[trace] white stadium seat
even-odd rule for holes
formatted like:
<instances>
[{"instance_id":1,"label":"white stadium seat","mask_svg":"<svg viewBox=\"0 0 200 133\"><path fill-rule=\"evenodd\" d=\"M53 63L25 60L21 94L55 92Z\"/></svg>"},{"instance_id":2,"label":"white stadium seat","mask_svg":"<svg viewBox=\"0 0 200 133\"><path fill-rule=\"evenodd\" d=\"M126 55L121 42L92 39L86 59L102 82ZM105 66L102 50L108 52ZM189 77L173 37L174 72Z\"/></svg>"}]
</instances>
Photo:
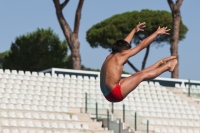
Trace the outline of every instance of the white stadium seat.
<instances>
[{"instance_id":1,"label":"white stadium seat","mask_svg":"<svg viewBox=\"0 0 200 133\"><path fill-rule=\"evenodd\" d=\"M100 89L100 78L98 77L90 76L90 74L79 75L76 73L72 74L54 74L39 72L21 71L11 70L4 70L0 69L0 113L2 129L1 132L6 133L60 133L67 132L73 133L77 132L82 133L92 133L99 128L88 122L87 120L93 115L87 115L88 119L83 111L85 106L85 93L87 93L88 101L89 114L91 113L90 110L95 110L96 102L98 102L98 108L103 110L107 109L111 110L111 104L104 97ZM191 101L186 100L178 95L179 91L173 93L172 89L161 85L158 81L144 81L121 102L113 104L117 113L123 110L123 103L125 106L125 110L131 112L130 115L135 115L134 112L137 111L137 116L147 117L151 123L149 124L154 126L153 130L156 132L167 133L199 133L200 125L199 119L200 115L199 107L195 104L191 104ZM200 91L200 86L196 85L191 85L192 93L196 93L195 89ZM181 84L175 84L175 88L186 88L185 81ZM115 113L111 118L115 119L118 117ZM105 130L96 132L104 132L109 133ZM119 113L119 117L121 117L122 113ZM143 125L147 122L142 121Z\"/></svg>"}]
</instances>

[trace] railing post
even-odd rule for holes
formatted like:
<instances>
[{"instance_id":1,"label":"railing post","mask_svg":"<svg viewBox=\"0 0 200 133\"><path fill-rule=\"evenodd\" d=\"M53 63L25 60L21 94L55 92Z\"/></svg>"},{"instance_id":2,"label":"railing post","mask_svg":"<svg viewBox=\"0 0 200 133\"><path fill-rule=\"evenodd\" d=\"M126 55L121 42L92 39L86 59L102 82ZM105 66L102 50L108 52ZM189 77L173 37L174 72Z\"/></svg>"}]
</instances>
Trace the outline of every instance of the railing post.
<instances>
[{"instance_id":1,"label":"railing post","mask_svg":"<svg viewBox=\"0 0 200 133\"><path fill-rule=\"evenodd\" d=\"M188 81L188 95L190 98L190 78Z\"/></svg>"},{"instance_id":2,"label":"railing post","mask_svg":"<svg viewBox=\"0 0 200 133\"><path fill-rule=\"evenodd\" d=\"M87 113L87 93L85 93L85 113Z\"/></svg>"},{"instance_id":3,"label":"railing post","mask_svg":"<svg viewBox=\"0 0 200 133\"><path fill-rule=\"evenodd\" d=\"M96 119L98 122L98 103L96 101Z\"/></svg>"},{"instance_id":4,"label":"railing post","mask_svg":"<svg viewBox=\"0 0 200 133\"><path fill-rule=\"evenodd\" d=\"M149 133L149 120L147 120L147 133Z\"/></svg>"},{"instance_id":5,"label":"railing post","mask_svg":"<svg viewBox=\"0 0 200 133\"><path fill-rule=\"evenodd\" d=\"M137 115L135 111L135 131L137 131Z\"/></svg>"},{"instance_id":6,"label":"railing post","mask_svg":"<svg viewBox=\"0 0 200 133\"><path fill-rule=\"evenodd\" d=\"M123 103L123 121L125 124L125 105Z\"/></svg>"},{"instance_id":7,"label":"railing post","mask_svg":"<svg viewBox=\"0 0 200 133\"><path fill-rule=\"evenodd\" d=\"M112 101L111 109L113 115L114 113L114 103Z\"/></svg>"},{"instance_id":8,"label":"railing post","mask_svg":"<svg viewBox=\"0 0 200 133\"><path fill-rule=\"evenodd\" d=\"M121 119L119 119L119 133L121 133Z\"/></svg>"},{"instance_id":9,"label":"railing post","mask_svg":"<svg viewBox=\"0 0 200 133\"><path fill-rule=\"evenodd\" d=\"M109 124L110 120L109 115L109 110L107 108L107 126L109 131Z\"/></svg>"}]
</instances>

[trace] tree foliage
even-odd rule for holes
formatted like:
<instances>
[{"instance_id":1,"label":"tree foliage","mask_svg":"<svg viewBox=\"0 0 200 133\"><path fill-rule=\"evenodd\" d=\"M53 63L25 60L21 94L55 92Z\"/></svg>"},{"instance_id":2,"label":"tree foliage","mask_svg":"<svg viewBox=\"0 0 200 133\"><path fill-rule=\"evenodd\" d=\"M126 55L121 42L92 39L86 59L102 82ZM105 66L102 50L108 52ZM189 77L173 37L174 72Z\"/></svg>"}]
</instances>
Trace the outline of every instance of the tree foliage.
<instances>
[{"instance_id":1,"label":"tree foliage","mask_svg":"<svg viewBox=\"0 0 200 133\"><path fill-rule=\"evenodd\" d=\"M26 71L38 71L46 69L53 67L57 67L64 68L71 65L68 62L67 66L66 64L69 59L67 55L68 48L67 47L66 41L60 41L60 40L57 34L56 34L50 29L44 30L46 29L38 29L38 30L28 34L20 36L16 38L15 42L12 43L11 46L9 53L5 56L3 63L3 69L28 70Z\"/></svg>"},{"instance_id":2,"label":"tree foliage","mask_svg":"<svg viewBox=\"0 0 200 133\"><path fill-rule=\"evenodd\" d=\"M157 30L158 26L168 26L171 30L172 26L173 20L171 16L171 13L166 11L162 11L156 10L157 11L152 10L144 9L146 10L137 11L127 12L120 14L115 15L101 22L96 24L90 28L87 32L87 34L86 38L92 48L94 48L100 46L104 48L110 48L116 39L122 38L126 37L131 30L139 23L137 22L145 22L147 23L144 32L139 32L138 34L141 38L145 38L152 34L153 32ZM158 44L162 43L160 42L165 42L169 43L170 37L172 36L168 36L164 35L166 36L159 36L155 39L153 43ZM183 40L188 30L186 26L181 22L180 29L179 40ZM137 44L141 41L140 40L136 35L133 39L133 43Z\"/></svg>"},{"instance_id":3,"label":"tree foliage","mask_svg":"<svg viewBox=\"0 0 200 133\"><path fill-rule=\"evenodd\" d=\"M0 53L0 69L2 69L2 65L5 57L6 56L8 55L9 51L5 51L5 52Z\"/></svg>"}]
</instances>

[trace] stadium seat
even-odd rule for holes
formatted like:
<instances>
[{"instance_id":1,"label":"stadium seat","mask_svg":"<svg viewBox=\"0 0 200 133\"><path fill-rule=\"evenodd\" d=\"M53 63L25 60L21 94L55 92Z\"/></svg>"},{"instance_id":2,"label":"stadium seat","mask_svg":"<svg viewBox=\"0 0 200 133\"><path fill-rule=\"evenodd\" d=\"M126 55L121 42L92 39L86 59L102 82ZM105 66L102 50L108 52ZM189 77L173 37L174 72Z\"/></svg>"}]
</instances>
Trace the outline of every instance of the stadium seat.
<instances>
[{"instance_id":1,"label":"stadium seat","mask_svg":"<svg viewBox=\"0 0 200 133\"><path fill-rule=\"evenodd\" d=\"M181 88L181 85L179 83L175 83L175 88Z\"/></svg>"},{"instance_id":2,"label":"stadium seat","mask_svg":"<svg viewBox=\"0 0 200 133\"><path fill-rule=\"evenodd\" d=\"M59 122L58 127L62 129L62 128L66 128L65 124L64 123L60 123Z\"/></svg>"},{"instance_id":3,"label":"stadium seat","mask_svg":"<svg viewBox=\"0 0 200 133\"><path fill-rule=\"evenodd\" d=\"M174 131L176 133L181 133L180 129L179 128L175 128Z\"/></svg>"},{"instance_id":4,"label":"stadium seat","mask_svg":"<svg viewBox=\"0 0 200 133\"><path fill-rule=\"evenodd\" d=\"M83 125L82 123L82 128L88 130L89 128L89 127L85 122Z\"/></svg>"},{"instance_id":5,"label":"stadium seat","mask_svg":"<svg viewBox=\"0 0 200 133\"><path fill-rule=\"evenodd\" d=\"M11 71L9 69L5 69L4 72L4 73L9 74L11 74Z\"/></svg>"},{"instance_id":6,"label":"stadium seat","mask_svg":"<svg viewBox=\"0 0 200 133\"><path fill-rule=\"evenodd\" d=\"M171 113L169 114L169 118L176 118L175 114Z\"/></svg>"},{"instance_id":7,"label":"stadium seat","mask_svg":"<svg viewBox=\"0 0 200 133\"><path fill-rule=\"evenodd\" d=\"M153 117L157 117L156 113L154 112L150 112L150 116Z\"/></svg>"},{"instance_id":8,"label":"stadium seat","mask_svg":"<svg viewBox=\"0 0 200 133\"><path fill-rule=\"evenodd\" d=\"M0 74L3 74L4 73L3 69L0 69Z\"/></svg>"},{"instance_id":9,"label":"stadium seat","mask_svg":"<svg viewBox=\"0 0 200 133\"><path fill-rule=\"evenodd\" d=\"M200 127L200 123L198 122L194 122L194 127Z\"/></svg>"},{"instance_id":10,"label":"stadium seat","mask_svg":"<svg viewBox=\"0 0 200 133\"><path fill-rule=\"evenodd\" d=\"M172 120L171 119L168 123L169 126L175 126L175 122Z\"/></svg>"},{"instance_id":11,"label":"stadium seat","mask_svg":"<svg viewBox=\"0 0 200 133\"><path fill-rule=\"evenodd\" d=\"M42 125L44 126L42 127L49 128L51 127L49 122L45 121L45 123L44 121Z\"/></svg>"},{"instance_id":12,"label":"stadium seat","mask_svg":"<svg viewBox=\"0 0 200 133\"><path fill-rule=\"evenodd\" d=\"M155 127L157 128L153 129L155 130L155 133L161 133L161 132L160 128Z\"/></svg>"},{"instance_id":13,"label":"stadium seat","mask_svg":"<svg viewBox=\"0 0 200 133\"><path fill-rule=\"evenodd\" d=\"M48 119L48 117L46 113L42 113L41 115L40 113L40 118L43 119Z\"/></svg>"},{"instance_id":14,"label":"stadium seat","mask_svg":"<svg viewBox=\"0 0 200 133\"><path fill-rule=\"evenodd\" d=\"M194 126L193 122L187 122L187 125L190 127L194 127Z\"/></svg>"},{"instance_id":15,"label":"stadium seat","mask_svg":"<svg viewBox=\"0 0 200 133\"><path fill-rule=\"evenodd\" d=\"M56 122L52 122L51 125L52 128L58 128L58 124Z\"/></svg>"},{"instance_id":16,"label":"stadium seat","mask_svg":"<svg viewBox=\"0 0 200 133\"><path fill-rule=\"evenodd\" d=\"M8 116L7 112L4 111L0 113L1 118L2 117L6 117L4 118L8 117Z\"/></svg>"},{"instance_id":17,"label":"stadium seat","mask_svg":"<svg viewBox=\"0 0 200 133\"><path fill-rule=\"evenodd\" d=\"M71 118L73 120L78 121L78 117L76 115L72 115Z\"/></svg>"},{"instance_id":18,"label":"stadium seat","mask_svg":"<svg viewBox=\"0 0 200 133\"><path fill-rule=\"evenodd\" d=\"M18 126L18 122L17 124L16 120L10 120L10 121L9 125L12 126Z\"/></svg>"},{"instance_id":19,"label":"stadium seat","mask_svg":"<svg viewBox=\"0 0 200 133\"><path fill-rule=\"evenodd\" d=\"M82 129L81 124L80 123L76 123L75 125L74 123L74 128L77 129Z\"/></svg>"},{"instance_id":20,"label":"stadium seat","mask_svg":"<svg viewBox=\"0 0 200 133\"><path fill-rule=\"evenodd\" d=\"M180 121L176 121L175 124L177 126L182 126L181 122Z\"/></svg>"},{"instance_id":21,"label":"stadium seat","mask_svg":"<svg viewBox=\"0 0 200 133\"><path fill-rule=\"evenodd\" d=\"M47 130L46 133L52 133L52 131L51 130Z\"/></svg>"},{"instance_id":22,"label":"stadium seat","mask_svg":"<svg viewBox=\"0 0 200 133\"><path fill-rule=\"evenodd\" d=\"M181 128L181 133L187 133L187 130L183 128Z\"/></svg>"},{"instance_id":23,"label":"stadium seat","mask_svg":"<svg viewBox=\"0 0 200 133\"><path fill-rule=\"evenodd\" d=\"M187 127L188 125L186 121L182 121L181 124L182 126Z\"/></svg>"},{"instance_id":24,"label":"stadium seat","mask_svg":"<svg viewBox=\"0 0 200 133\"><path fill-rule=\"evenodd\" d=\"M192 117L194 116L190 114L186 116L188 117L186 118L191 119L195 119Z\"/></svg>"},{"instance_id":25,"label":"stadium seat","mask_svg":"<svg viewBox=\"0 0 200 133\"><path fill-rule=\"evenodd\" d=\"M198 129L194 129L194 132L192 133L200 133L200 131Z\"/></svg>"},{"instance_id":26,"label":"stadium seat","mask_svg":"<svg viewBox=\"0 0 200 133\"><path fill-rule=\"evenodd\" d=\"M3 129L2 133L11 133L10 129Z\"/></svg>"},{"instance_id":27,"label":"stadium seat","mask_svg":"<svg viewBox=\"0 0 200 133\"><path fill-rule=\"evenodd\" d=\"M168 128L168 132L166 133L175 133L173 128Z\"/></svg>"},{"instance_id":28,"label":"stadium seat","mask_svg":"<svg viewBox=\"0 0 200 133\"><path fill-rule=\"evenodd\" d=\"M22 120L23 121L19 121L18 126L22 127L26 127L26 125L24 121Z\"/></svg>"},{"instance_id":29,"label":"stadium seat","mask_svg":"<svg viewBox=\"0 0 200 133\"><path fill-rule=\"evenodd\" d=\"M198 120L200 119L199 115L193 115L193 119Z\"/></svg>"},{"instance_id":30,"label":"stadium seat","mask_svg":"<svg viewBox=\"0 0 200 133\"><path fill-rule=\"evenodd\" d=\"M49 119L54 120L55 120L55 115L51 113L48 115L48 117Z\"/></svg>"},{"instance_id":31,"label":"stadium seat","mask_svg":"<svg viewBox=\"0 0 200 133\"><path fill-rule=\"evenodd\" d=\"M10 118L16 118L15 112L9 112L8 115Z\"/></svg>"},{"instance_id":32,"label":"stadium seat","mask_svg":"<svg viewBox=\"0 0 200 133\"><path fill-rule=\"evenodd\" d=\"M34 125L33 121L27 121L26 126L29 127L34 127Z\"/></svg>"},{"instance_id":33,"label":"stadium seat","mask_svg":"<svg viewBox=\"0 0 200 133\"><path fill-rule=\"evenodd\" d=\"M24 116L22 112L17 112L16 115L17 118L24 118Z\"/></svg>"},{"instance_id":34,"label":"stadium seat","mask_svg":"<svg viewBox=\"0 0 200 133\"><path fill-rule=\"evenodd\" d=\"M69 123L68 122L66 127L69 129L74 129L74 128L73 124Z\"/></svg>"},{"instance_id":35,"label":"stadium seat","mask_svg":"<svg viewBox=\"0 0 200 133\"><path fill-rule=\"evenodd\" d=\"M14 133L19 133L19 130L17 129L12 129L11 132Z\"/></svg>"}]
</instances>

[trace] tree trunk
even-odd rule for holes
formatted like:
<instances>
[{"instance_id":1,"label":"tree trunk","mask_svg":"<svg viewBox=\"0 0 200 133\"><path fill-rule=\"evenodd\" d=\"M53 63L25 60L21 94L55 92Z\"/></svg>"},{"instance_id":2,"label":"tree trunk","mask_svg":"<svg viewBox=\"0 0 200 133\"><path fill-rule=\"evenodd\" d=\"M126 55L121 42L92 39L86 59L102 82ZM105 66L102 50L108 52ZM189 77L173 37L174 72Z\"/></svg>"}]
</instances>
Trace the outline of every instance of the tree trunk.
<instances>
[{"instance_id":1,"label":"tree trunk","mask_svg":"<svg viewBox=\"0 0 200 133\"><path fill-rule=\"evenodd\" d=\"M148 45L146 49L146 52L142 63L142 67L141 69L142 71L145 67L146 63L149 53L150 49L150 45ZM140 72L139 71L129 60L127 62L130 67L136 72ZM142 38L138 35L138 34L137 32L136 35L140 40L141 41L144 39Z\"/></svg>"},{"instance_id":2,"label":"tree trunk","mask_svg":"<svg viewBox=\"0 0 200 133\"><path fill-rule=\"evenodd\" d=\"M142 64L142 69L141 70L145 69L146 62L149 54L150 46L149 44L146 49L146 51Z\"/></svg>"},{"instance_id":3,"label":"tree trunk","mask_svg":"<svg viewBox=\"0 0 200 133\"><path fill-rule=\"evenodd\" d=\"M181 18L180 9L183 0L177 0L175 4L172 0L168 0L168 3L172 12L173 22L172 36L170 40L170 51L172 56L176 56L177 57L177 61L178 61L177 65L171 75L172 78L179 78L179 59L178 50L179 34L179 30Z\"/></svg>"},{"instance_id":4,"label":"tree trunk","mask_svg":"<svg viewBox=\"0 0 200 133\"><path fill-rule=\"evenodd\" d=\"M136 72L140 72L139 71L129 60L127 62L130 67Z\"/></svg>"},{"instance_id":5,"label":"tree trunk","mask_svg":"<svg viewBox=\"0 0 200 133\"><path fill-rule=\"evenodd\" d=\"M74 44L72 49L71 50L71 55L73 63L73 69L80 70L81 68L81 62L80 47L80 43L76 37L73 43Z\"/></svg>"},{"instance_id":6,"label":"tree trunk","mask_svg":"<svg viewBox=\"0 0 200 133\"><path fill-rule=\"evenodd\" d=\"M178 68L179 64L179 61L178 48L179 32L180 19L180 15L179 17L175 17L174 19L173 26L173 35L171 39L170 40L170 47L171 45L170 50L172 56L176 56L178 61L177 65L171 75L172 78L178 78L179 76L179 66Z\"/></svg>"},{"instance_id":7,"label":"tree trunk","mask_svg":"<svg viewBox=\"0 0 200 133\"><path fill-rule=\"evenodd\" d=\"M80 42L78 40L78 34L80 23L81 15L82 5L83 7L84 0L79 0L79 4L78 4L75 16L74 25L74 31L72 31L69 25L65 19L63 13L62 14L62 9L68 4L69 0L65 0L61 5L59 0L53 0L56 10L57 19L58 19L60 26L66 39L68 43L69 48L70 48L73 64L73 69L80 70L81 68L81 63L80 46Z\"/></svg>"}]
</instances>

